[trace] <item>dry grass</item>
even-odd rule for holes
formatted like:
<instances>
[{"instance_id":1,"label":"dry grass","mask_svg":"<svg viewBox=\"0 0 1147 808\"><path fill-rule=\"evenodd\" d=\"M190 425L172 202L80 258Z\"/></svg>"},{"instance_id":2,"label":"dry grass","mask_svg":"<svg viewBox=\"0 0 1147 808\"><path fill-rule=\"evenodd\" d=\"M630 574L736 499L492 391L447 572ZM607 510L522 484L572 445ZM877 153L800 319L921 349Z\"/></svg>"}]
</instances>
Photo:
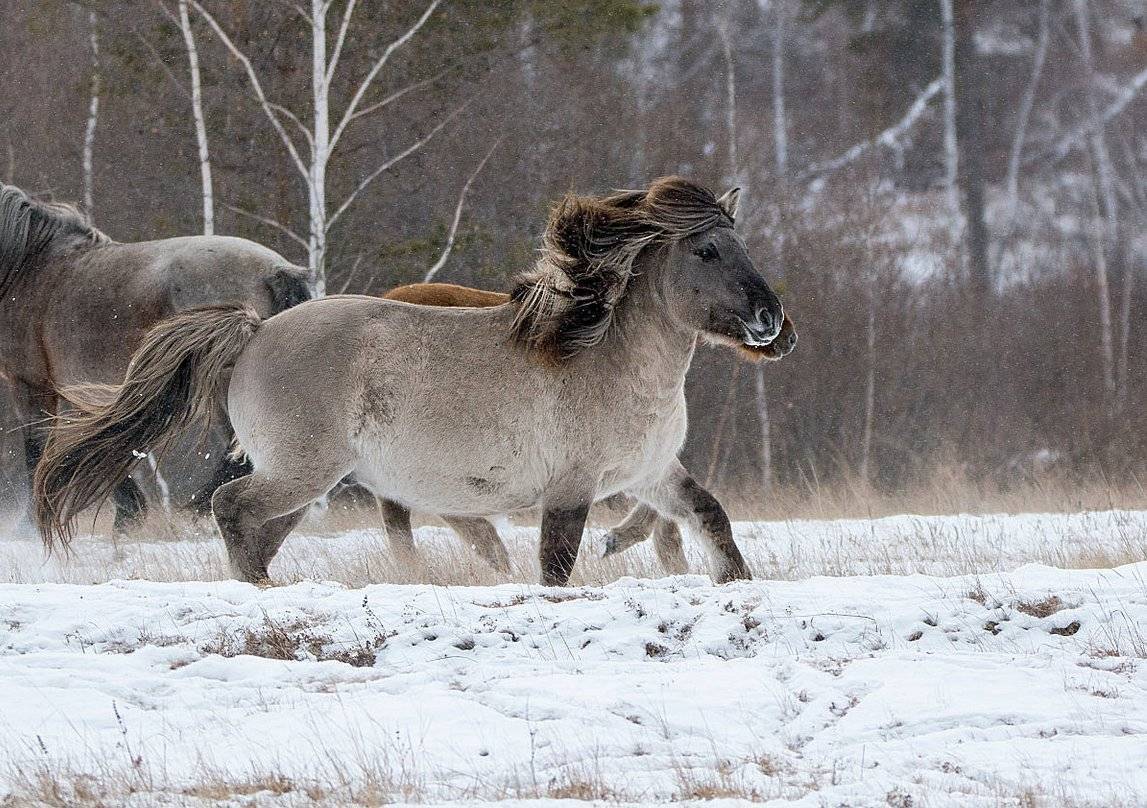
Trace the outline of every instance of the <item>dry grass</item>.
<instances>
[{"instance_id":1,"label":"dry grass","mask_svg":"<svg viewBox=\"0 0 1147 808\"><path fill-rule=\"evenodd\" d=\"M854 478L845 478L823 486L813 479L802 486L781 486L763 494L758 487L729 487L717 494L734 520L757 520L875 518L909 513L922 515L1008 513L1069 513L1085 511L1118 509L1137 510L1147 508L1147 490L1135 479L1120 481L1097 479L1085 481L1050 475L1022 481L1005 487L993 481L972 478L960 464L939 463L931 467L918 483L899 490L883 491Z\"/></svg>"},{"instance_id":2,"label":"dry grass","mask_svg":"<svg viewBox=\"0 0 1147 808\"><path fill-rule=\"evenodd\" d=\"M198 647L201 653L231 657L246 655L284 661L299 661L306 660L343 662L355 667L372 667L375 663L378 653L395 633L371 623L371 635L350 644L336 642L330 635L317 632L312 624L299 620L285 624L276 622L264 613L262 624L254 628L246 628L237 633L223 631Z\"/></svg>"}]
</instances>

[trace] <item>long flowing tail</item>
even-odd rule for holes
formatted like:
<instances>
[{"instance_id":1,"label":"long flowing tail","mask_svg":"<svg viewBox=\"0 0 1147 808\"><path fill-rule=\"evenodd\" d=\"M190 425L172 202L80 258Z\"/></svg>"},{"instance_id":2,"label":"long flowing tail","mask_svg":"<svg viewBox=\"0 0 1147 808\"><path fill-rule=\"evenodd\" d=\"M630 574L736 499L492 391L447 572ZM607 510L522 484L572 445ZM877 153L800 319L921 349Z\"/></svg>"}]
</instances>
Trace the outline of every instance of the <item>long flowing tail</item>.
<instances>
[{"instance_id":1,"label":"long flowing tail","mask_svg":"<svg viewBox=\"0 0 1147 808\"><path fill-rule=\"evenodd\" d=\"M152 328L134 354L123 385L84 401L83 390L70 391L66 397L80 408L80 414L63 417L50 431L49 440L35 472L33 498L38 526L45 545L51 549L57 540L66 547L72 535L76 518L83 509L104 500L147 452L160 446L172 435L198 421L206 423L216 407L226 371L233 366L261 323L260 315L248 306L233 305L196 308L173 316Z\"/></svg>"}]
</instances>

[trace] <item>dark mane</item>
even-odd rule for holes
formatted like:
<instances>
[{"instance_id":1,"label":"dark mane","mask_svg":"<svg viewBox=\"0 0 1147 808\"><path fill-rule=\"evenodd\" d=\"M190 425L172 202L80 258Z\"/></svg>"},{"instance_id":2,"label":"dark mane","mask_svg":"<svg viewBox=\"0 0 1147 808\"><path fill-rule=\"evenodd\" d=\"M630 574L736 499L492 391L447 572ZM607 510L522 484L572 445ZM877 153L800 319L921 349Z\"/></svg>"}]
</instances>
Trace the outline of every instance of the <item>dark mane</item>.
<instances>
[{"instance_id":1,"label":"dark mane","mask_svg":"<svg viewBox=\"0 0 1147 808\"><path fill-rule=\"evenodd\" d=\"M668 177L656 180L647 191L619 191L601 198L568 195L552 209L543 238L542 255L534 269L518 277L511 296L518 306L513 328L516 338L550 362L560 364L601 341L609 329L616 305L624 297L636 258L649 246L673 242L720 225L732 226L732 219L710 190L680 177Z\"/></svg>"},{"instance_id":2,"label":"dark mane","mask_svg":"<svg viewBox=\"0 0 1147 808\"><path fill-rule=\"evenodd\" d=\"M107 242L108 238L91 224L85 215L73 206L60 203L47 203L34 200L18 187L0 184L0 297L7 293L20 275L40 256Z\"/></svg>"}]
</instances>

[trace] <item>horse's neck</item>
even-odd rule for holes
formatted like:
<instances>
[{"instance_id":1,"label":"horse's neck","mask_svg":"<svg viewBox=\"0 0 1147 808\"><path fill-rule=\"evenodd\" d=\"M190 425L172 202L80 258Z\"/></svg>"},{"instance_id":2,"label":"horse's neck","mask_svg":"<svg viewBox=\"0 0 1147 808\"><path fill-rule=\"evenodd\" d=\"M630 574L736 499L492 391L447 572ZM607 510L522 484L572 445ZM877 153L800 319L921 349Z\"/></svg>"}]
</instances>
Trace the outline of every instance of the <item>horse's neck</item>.
<instances>
[{"instance_id":1,"label":"horse's neck","mask_svg":"<svg viewBox=\"0 0 1147 808\"><path fill-rule=\"evenodd\" d=\"M645 385L668 390L681 386L693 356L696 339L695 332L678 324L671 318L664 297L657 286L659 274L654 267L647 264L638 267L627 291L616 311L614 324L602 347L613 370L617 373L639 377Z\"/></svg>"}]
</instances>

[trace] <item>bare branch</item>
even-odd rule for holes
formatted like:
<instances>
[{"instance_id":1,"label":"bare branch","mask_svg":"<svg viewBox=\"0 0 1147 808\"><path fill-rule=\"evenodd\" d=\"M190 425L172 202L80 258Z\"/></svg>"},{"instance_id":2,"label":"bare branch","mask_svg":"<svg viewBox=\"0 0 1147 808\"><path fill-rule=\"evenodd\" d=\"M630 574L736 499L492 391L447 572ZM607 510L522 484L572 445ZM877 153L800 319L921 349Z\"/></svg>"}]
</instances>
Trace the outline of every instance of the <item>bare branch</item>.
<instances>
[{"instance_id":1,"label":"bare branch","mask_svg":"<svg viewBox=\"0 0 1147 808\"><path fill-rule=\"evenodd\" d=\"M393 53L407 43L421 28L440 4L441 0L431 0L431 2L413 26L397 39L390 43L360 84L346 109L344 114L330 140L330 149L334 148L342 134L353 118L363 97L380 71Z\"/></svg>"},{"instance_id":2,"label":"bare branch","mask_svg":"<svg viewBox=\"0 0 1147 808\"><path fill-rule=\"evenodd\" d=\"M325 78L328 86L332 80L337 67L357 0L349 0L343 15L336 41L335 46L325 73ZM323 10L324 15L329 10L331 3L327 2Z\"/></svg>"},{"instance_id":3,"label":"bare branch","mask_svg":"<svg viewBox=\"0 0 1147 808\"><path fill-rule=\"evenodd\" d=\"M453 111L429 131L425 136L418 140L394 157L386 161L362 180L328 219L327 226L328 231L365 188L371 184L376 178L399 162L420 149L451 121L473 102L472 98Z\"/></svg>"},{"instance_id":4,"label":"bare branch","mask_svg":"<svg viewBox=\"0 0 1147 808\"><path fill-rule=\"evenodd\" d=\"M308 248L308 241L294 231L276 220L266 217L260 215L239 207L223 202L219 202L222 206L235 213L257 221L273 228L279 231L301 245L304 249Z\"/></svg>"},{"instance_id":5,"label":"bare branch","mask_svg":"<svg viewBox=\"0 0 1147 808\"><path fill-rule=\"evenodd\" d=\"M357 275L357 274L364 257L360 252L356 258L344 282L339 289L338 294L345 294L350 285Z\"/></svg>"},{"instance_id":6,"label":"bare branch","mask_svg":"<svg viewBox=\"0 0 1147 808\"><path fill-rule=\"evenodd\" d=\"M282 123L266 96L256 73L249 59L235 44L211 14L196 0L189 0L190 5L203 17L230 52L243 66L253 90L264 112L287 149L297 169L309 183L310 179L308 170Z\"/></svg>"},{"instance_id":7,"label":"bare branch","mask_svg":"<svg viewBox=\"0 0 1147 808\"><path fill-rule=\"evenodd\" d=\"M175 86L185 95L190 95L189 90L178 79L163 57L159 53L153 44L133 26L129 25L130 32L148 51L156 62ZM179 20L175 13L171 11L163 0L155 0L155 4L171 22L178 26Z\"/></svg>"},{"instance_id":8,"label":"bare branch","mask_svg":"<svg viewBox=\"0 0 1147 808\"><path fill-rule=\"evenodd\" d=\"M300 4L292 2L288 2L287 4L309 24L313 27L314 23L314 19L306 9Z\"/></svg>"},{"instance_id":9,"label":"bare branch","mask_svg":"<svg viewBox=\"0 0 1147 808\"><path fill-rule=\"evenodd\" d=\"M412 91L434 83L450 72L452 68L448 68L431 77L409 85L401 89L396 91L380 101L362 109L355 113L352 120L367 116L381 109Z\"/></svg>"},{"instance_id":10,"label":"bare branch","mask_svg":"<svg viewBox=\"0 0 1147 808\"><path fill-rule=\"evenodd\" d=\"M924 113L929 103L946 85L942 77L933 81L915 100L902 119L873 138L854 145L837 157L825 162L811 165L802 172L799 178L803 181L808 181L836 171L853 162L872 149L878 146L893 147L897 145L899 138L911 128Z\"/></svg>"},{"instance_id":11,"label":"bare branch","mask_svg":"<svg viewBox=\"0 0 1147 808\"><path fill-rule=\"evenodd\" d=\"M1056 161L1061 160L1085 142L1088 137L1099 131L1122 113L1147 85L1147 68L1132 77L1130 82L1119 91L1114 100L1096 116L1090 118L1058 141L1050 151L1051 157ZM1027 164L1038 161L1047 157L1047 153L1031 156L1023 161Z\"/></svg>"},{"instance_id":12,"label":"bare branch","mask_svg":"<svg viewBox=\"0 0 1147 808\"><path fill-rule=\"evenodd\" d=\"M311 133L302 122L289 108L277 103L270 103L269 106L276 111L283 115L296 126L301 133L308 144L313 145L313 137Z\"/></svg>"},{"instance_id":13,"label":"bare branch","mask_svg":"<svg viewBox=\"0 0 1147 808\"><path fill-rule=\"evenodd\" d=\"M456 235L465 201L471 186L490 158L504 140L504 136L497 140L478 164L465 183L460 192L445 246L437 261L428 271L424 278L424 283L429 283L447 262L455 242Z\"/></svg>"}]
</instances>

